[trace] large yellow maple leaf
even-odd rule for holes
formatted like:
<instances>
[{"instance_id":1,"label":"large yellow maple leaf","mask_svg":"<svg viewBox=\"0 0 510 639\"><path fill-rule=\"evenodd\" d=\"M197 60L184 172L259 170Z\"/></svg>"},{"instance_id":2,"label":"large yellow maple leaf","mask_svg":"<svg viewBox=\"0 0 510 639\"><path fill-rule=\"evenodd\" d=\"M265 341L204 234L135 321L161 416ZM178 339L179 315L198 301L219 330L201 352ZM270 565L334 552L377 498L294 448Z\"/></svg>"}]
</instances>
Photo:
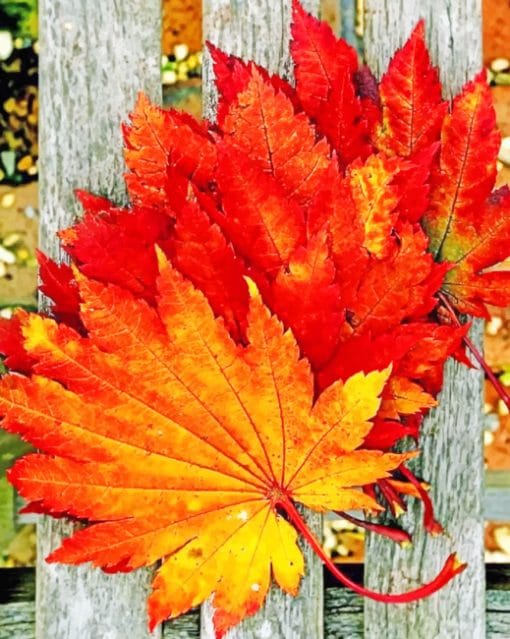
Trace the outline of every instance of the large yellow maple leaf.
<instances>
[{"instance_id":1,"label":"large yellow maple leaf","mask_svg":"<svg viewBox=\"0 0 510 639\"><path fill-rule=\"evenodd\" d=\"M359 449L371 427L389 371L356 374L344 383L334 382L315 402L309 362L301 358L294 337L264 306L256 291L251 295L246 347L233 342L221 319L215 318L204 296L161 257L157 306L152 307L126 290L91 280L76 271L82 302L81 317L88 334L84 337L65 325L36 314L20 314L25 348L36 363L31 378L11 373L0 382L0 414L4 415L3 428L20 433L43 452L20 459L10 471L10 479L37 511L85 519L90 523L51 554L48 560L76 564L88 561L109 571L134 569L162 560L149 600L150 626L181 614L214 594L215 622L218 637L261 606L273 578L284 591L296 595L304 567L296 529L307 532L295 507L296 502L316 511L362 509L376 511L380 506L359 488L385 477L410 456Z\"/></svg>"}]
</instances>

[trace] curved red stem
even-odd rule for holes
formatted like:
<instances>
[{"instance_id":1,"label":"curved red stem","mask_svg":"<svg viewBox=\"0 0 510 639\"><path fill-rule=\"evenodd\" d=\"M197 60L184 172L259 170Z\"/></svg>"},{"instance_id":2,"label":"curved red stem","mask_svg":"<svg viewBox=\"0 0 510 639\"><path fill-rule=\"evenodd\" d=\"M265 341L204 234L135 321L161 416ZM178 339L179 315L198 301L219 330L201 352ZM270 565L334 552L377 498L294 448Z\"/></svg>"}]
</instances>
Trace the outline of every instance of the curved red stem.
<instances>
[{"instance_id":1,"label":"curved red stem","mask_svg":"<svg viewBox=\"0 0 510 639\"><path fill-rule=\"evenodd\" d=\"M364 520L354 517L348 513L343 511L335 511L339 516L355 525L375 533L391 539L394 541L403 545L408 545L412 543L412 538L410 534L400 528L374 522Z\"/></svg>"},{"instance_id":2,"label":"curved red stem","mask_svg":"<svg viewBox=\"0 0 510 639\"><path fill-rule=\"evenodd\" d=\"M424 506L424 514L423 518L425 529L433 535L437 535L443 532L443 529L441 525L435 518L433 504L427 492L423 487L421 483L413 473L408 468L402 465L398 468L402 474L416 489Z\"/></svg>"},{"instance_id":3,"label":"curved red stem","mask_svg":"<svg viewBox=\"0 0 510 639\"><path fill-rule=\"evenodd\" d=\"M490 367L487 363L478 349L467 335L462 339L466 346L473 355L494 387L498 394L510 411L510 396ZM444 294L438 292L438 297L456 325L460 327L462 325L455 311Z\"/></svg>"},{"instance_id":4,"label":"curved red stem","mask_svg":"<svg viewBox=\"0 0 510 639\"><path fill-rule=\"evenodd\" d=\"M432 581L416 589L404 593L392 594L380 593L364 587L353 581L341 571L326 553L319 542L305 523L291 500L285 498L276 504L283 509L296 528L329 570L340 582L362 596L384 603L408 603L425 597L435 592L441 588L456 575L466 569L466 564L460 562L455 554L451 554L447 559L442 569Z\"/></svg>"},{"instance_id":5,"label":"curved red stem","mask_svg":"<svg viewBox=\"0 0 510 639\"><path fill-rule=\"evenodd\" d=\"M407 507L404 501L398 494L394 488L386 480L382 479L378 481L379 488L382 494L389 506L392 513L395 517L399 516L407 510Z\"/></svg>"}]
</instances>

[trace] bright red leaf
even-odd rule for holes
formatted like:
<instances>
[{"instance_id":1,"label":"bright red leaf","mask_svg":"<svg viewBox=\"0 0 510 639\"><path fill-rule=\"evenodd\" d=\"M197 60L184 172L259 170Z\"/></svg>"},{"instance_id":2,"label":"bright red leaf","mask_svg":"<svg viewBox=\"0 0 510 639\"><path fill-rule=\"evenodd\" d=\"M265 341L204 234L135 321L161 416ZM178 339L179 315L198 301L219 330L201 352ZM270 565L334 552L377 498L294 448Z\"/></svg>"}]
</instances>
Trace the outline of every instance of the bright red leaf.
<instances>
[{"instance_id":1,"label":"bright red leaf","mask_svg":"<svg viewBox=\"0 0 510 639\"><path fill-rule=\"evenodd\" d=\"M295 66L296 92L306 113L316 125L320 133L326 137L337 154L342 168L357 158L365 159L371 152L369 137L369 124L363 117L363 108L354 83L354 74L358 71L357 52L344 41L337 39L328 25L307 13L298 1L294 0L293 5L293 12L291 52Z\"/></svg>"},{"instance_id":2,"label":"bright red leaf","mask_svg":"<svg viewBox=\"0 0 510 639\"><path fill-rule=\"evenodd\" d=\"M377 148L388 154L394 154L404 157L409 157L426 148L438 140L443 119L446 113L447 105L442 98L438 70L432 66L424 38L425 34L424 22L420 21L403 48L396 53L381 81L380 94L382 105L382 126L377 138Z\"/></svg>"}]
</instances>

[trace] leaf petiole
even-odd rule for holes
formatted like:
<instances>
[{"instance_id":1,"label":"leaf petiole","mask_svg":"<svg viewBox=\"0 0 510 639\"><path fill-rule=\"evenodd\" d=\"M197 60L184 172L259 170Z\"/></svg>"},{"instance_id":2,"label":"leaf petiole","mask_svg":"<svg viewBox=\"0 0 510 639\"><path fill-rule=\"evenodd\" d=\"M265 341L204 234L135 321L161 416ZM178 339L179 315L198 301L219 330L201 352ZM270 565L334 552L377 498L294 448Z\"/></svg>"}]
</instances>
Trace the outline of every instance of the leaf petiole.
<instances>
[{"instance_id":1,"label":"leaf petiole","mask_svg":"<svg viewBox=\"0 0 510 639\"><path fill-rule=\"evenodd\" d=\"M358 594L383 603L409 603L421 599L434 593L443 587L455 576L460 573L466 568L467 564L461 562L455 553L448 556L441 570L433 580L413 590L403 593L380 593L364 587L353 581L343 573L326 553L318 540L307 525L293 503L290 498L284 498L275 505L282 508L296 528L335 578Z\"/></svg>"},{"instance_id":2,"label":"leaf petiole","mask_svg":"<svg viewBox=\"0 0 510 639\"><path fill-rule=\"evenodd\" d=\"M340 517L359 527L363 528L367 530L386 537L404 546L409 546L412 542L412 538L410 534L401 528L364 520L355 517L344 511L335 511Z\"/></svg>"}]
</instances>

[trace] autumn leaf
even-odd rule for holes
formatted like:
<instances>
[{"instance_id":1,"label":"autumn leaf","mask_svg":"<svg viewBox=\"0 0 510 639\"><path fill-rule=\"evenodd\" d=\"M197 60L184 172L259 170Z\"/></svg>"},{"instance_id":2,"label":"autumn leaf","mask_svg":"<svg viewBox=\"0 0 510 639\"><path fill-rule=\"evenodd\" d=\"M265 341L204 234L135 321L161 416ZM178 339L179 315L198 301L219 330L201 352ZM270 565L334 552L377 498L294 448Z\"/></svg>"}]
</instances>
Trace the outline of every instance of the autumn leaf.
<instances>
[{"instance_id":1,"label":"autumn leaf","mask_svg":"<svg viewBox=\"0 0 510 639\"><path fill-rule=\"evenodd\" d=\"M381 108L382 107L379 92L379 82L367 64L362 64L355 73L353 78L356 89L356 93L360 100L362 113L362 117L365 121L368 134L370 140L375 139L375 131L381 120L382 115Z\"/></svg>"},{"instance_id":2,"label":"autumn leaf","mask_svg":"<svg viewBox=\"0 0 510 639\"><path fill-rule=\"evenodd\" d=\"M510 252L510 192L508 187L504 187L491 195L481 210L481 214L476 227L465 224L456 239L455 256L446 275L443 290L453 302L456 308L463 312L490 318L486 305L507 306L510 302L510 274L507 269L495 270L493 267L507 258Z\"/></svg>"},{"instance_id":3,"label":"autumn leaf","mask_svg":"<svg viewBox=\"0 0 510 639\"><path fill-rule=\"evenodd\" d=\"M65 263L57 263L53 261L41 252L37 250L36 254L39 267L39 277L41 281L39 289L51 302L50 307L52 314L59 320L79 329L80 324L78 317L79 305L80 301L77 289L75 285L72 269Z\"/></svg>"},{"instance_id":4,"label":"autumn leaf","mask_svg":"<svg viewBox=\"0 0 510 639\"><path fill-rule=\"evenodd\" d=\"M295 65L296 93L304 110L337 153L341 166L344 167L357 158L365 159L371 152L368 122L363 116L363 107L355 89L354 76L358 69L357 52L343 40L336 38L328 25L307 13L299 2L293 1L293 11L291 53Z\"/></svg>"},{"instance_id":5,"label":"autumn leaf","mask_svg":"<svg viewBox=\"0 0 510 639\"><path fill-rule=\"evenodd\" d=\"M377 417L384 418L398 419L400 415L406 415L419 413L425 408L431 408L437 405L437 401L418 384L405 377L393 376L389 381L385 390L381 407Z\"/></svg>"},{"instance_id":6,"label":"autumn leaf","mask_svg":"<svg viewBox=\"0 0 510 639\"><path fill-rule=\"evenodd\" d=\"M423 219L423 224L430 238L430 249L438 261L448 261L452 267L447 274L443 290L458 310L488 317L487 303L505 305L510 301L508 290L509 279L505 273L491 271L485 275L484 270L497 264L510 254L510 227L508 223L508 197L505 189L491 196L496 176L496 163L500 137L495 127L495 114L485 76L480 74L473 82L469 83L454 101L452 111L444 121L439 166L432 176L431 204Z\"/></svg>"},{"instance_id":7,"label":"autumn leaf","mask_svg":"<svg viewBox=\"0 0 510 639\"><path fill-rule=\"evenodd\" d=\"M335 267L328 253L326 232L322 232L311 238L306 245L298 247L291 256L288 267L281 268L271 285L266 297L270 306L286 326L291 326L302 351L309 360L314 370L319 371L328 360L340 337L340 327L344 317L344 310L341 304L340 291L335 279Z\"/></svg>"},{"instance_id":8,"label":"autumn leaf","mask_svg":"<svg viewBox=\"0 0 510 639\"><path fill-rule=\"evenodd\" d=\"M243 276L243 266L219 228L201 207L197 200L191 192L186 200L176 213L176 220L174 232L167 245L168 253L179 270L196 286L205 293L214 313L224 318L226 326L235 340L240 341L244 338L246 330L246 321L248 310L248 289Z\"/></svg>"},{"instance_id":9,"label":"autumn leaf","mask_svg":"<svg viewBox=\"0 0 510 639\"><path fill-rule=\"evenodd\" d=\"M125 143L125 160L129 171L126 176L126 182L131 202L160 210L168 210L167 199L171 194L172 184L167 175L167 167L171 162L183 176L191 177L203 188L207 188L209 176L216 162L214 145L206 128L189 115L172 110L165 110L151 103L145 95L140 94L135 109L131 115L131 122L123 128Z\"/></svg>"},{"instance_id":10,"label":"autumn leaf","mask_svg":"<svg viewBox=\"0 0 510 639\"><path fill-rule=\"evenodd\" d=\"M291 85L278 75L268 73L264 68L252 61L246 61L236 56L227 54L208 41L206 45L213 62L214 78L216 88L220 97L215 121L221 126L232 105L236 100L239 94L245 91L254 72L262 76L266 84L272 85L276 92L281 92L293 102L296 109L300 106L296 95Z\"/></svg>"},{"instance_id":11,"label":"autumn leaf","mask_svg":"<svg viewBox=\"0 0 510 639\"><path fill-rule=\"evenodd\" d=\"M83 203L85 212L84 217L73 226L60 232L59 236L66 251L80 266L82 271L89 276L122 286L145 299L153 301L155 294L155 281L157 274L157 263L152 247L156 241L163 245L170 235L173 222L169 216L162 212L145 208L128 209L114 206L106 200L79 192L79 196ZM66 286L66 282L62 282L62 286Z\"/></svg>"},{"instance_id":12,"label":"autumn leaf","mask_svg":"<svg viewBox=\"0 0 510 639\"><path fill-rule=\"evenodd\" d=\"M392 182L400 170L400 161L395 158L386 158L377 154L369 157L363 165L359 163L353 165L349 171L349 184L357 215L364 227L364 236L363 245L370 253L379 258L387 257L396 240L392 236L392 231L396 224L398 214L396 210L399 199L399 191L397 186Z\"/></svg>"},{"instance_id":13,"label":"autumn leaf","mask_svg":"<svg viewBox=\"0 0 510 639\"><path fill-rule=\"evenodd\" d=\"M48 560L76 564L88 561L107 570L130 570L162 560L149 601L150 627L169 617L175 617L214 594L217 637L262 605L272 578L286 591L296 595L304 568L302 554L297 545L295 502L317 511L363 509L377 512L379 504L357 488L386 477L410 456L360 449L371 426L389 370L362 375L332 385L313 404L313 381L308 362L300 358L295 339L264 306L255 292L251 296L246 348L235 345L203 296L162 258L156 309L128 291L91 280L76 272L82 302L81 319L89 334L85 338L66 326L34 314L23 314L20 319L27 352L35 359L34 376L7 375L1 382L0 403L4 428L23 435L42 451L17 462L8 475L23 496L47 514L63 513L93 522L52 553ZM235 557L235 570L225 570Z\"/></svg>"},{"instance_id":14,"label":"autumn leaf","mask_svg":"<svg viewBox=\"0 0 510 639\"><path fill-rule=\"evenodd\" d=\"M399 245L395 246L391 259L382 261L374 260L368 264L364 272L355 274L355 279L343 284L343 290L350 288L348 307L349 311L342 330L347 335L361 335L365 332L382 333L404 320L415 317L425 309L432 310L437 302L433 297L435 287L440 285L441 279L437 280L435 272L438 267L426 251L427 241L421 230L406 224L401 230ZM445 272L441 268L440 275Z\"/></svg>"},{"instance_id":15,"label":"autumn leaf","mask_svg":"<svg viewBox=\"0 0 510 639\"><path fill-rule=\"evenodd\" d=\"M264 76L255 67L251 67L249 79L243 92L239 93L230 107L222 125L222 131L227 142L248 157L259 166L261 170L274 176L289 199L303 206L309 203L324 173L331 163L331 154L330 147L324 139L317 140L315 131L304 113L296 113L293 102L286 95L264 80Z\"/></svg>"},{"instance_id":16,"label":"autumn leaf","mask_svg":"<svg viewBox=\"0 0 510 639\"><path fill-rule=\"evenodd\" d=\"M496 173L496 158L499 147L500 136L495 128L495 114L485 76L480 74L473 82L469 83L454 101L452 110L444 122L441 135L442 140L439 167L432 177L431 207L424 217L424 225L431 239L430 244L431 251L438 259L449 259L455 246L456 226L474 224L475 218L479 216L479 208L489 195L494 185Z\"/></svg>"},{"instance_id":17,"label":"autumn leaf","mask_svg":"<svg viewBox=\"0 0 510 639\"><path fill-rule=\"evenodd\" d=\"M458 350L470 325L455 327L429 322L405 322L392 327L378 335L368 331L360 335L351 335L348 339L340 340L328 361L317 374L317 383L319 388L324 388L338 379L346 379L357 372L374 370L384 368L393 362L392 375L406 377L411 380L418 381L427 392L436 395L442 387L444 361Z\"/></svg>"},{"instance_id":18,"label":"autumn leaf","mask_svg":"<svg viewBox=\"0 0 510 639\"><path fill-rule=\"evenodd\" d=\"M416 152L409 161L400 164L400 170L395 174L393 185L397 188L399 196L398 211L398 217L400 221L407 221L415 224L421 220L429 205L430 183L430 176L440 144L436 143L429 146L424 150Z\"/></svg>"},{"instance_id":19,"label":"autumn leaf","mask_svg":"<svg viewBox=\"0 0 510 639\"><path fill-rule=\"evenodd\" d=\"M23 339L20 322L18 317L15 315L9 319L0 317L0 353L3 357L3 364L11 370L23 373L27 373L31 372L34 361L26 351L23 345Z\"/></svg>"},{"instance_id":20,"label":"autumn leaf","mask_svg":"<svg viewBox=\"0 0 510 639\"><path fill-rule=\"evenodd\" d=\"M291 254L303 240L305 236L305 221L303 211L295 202L289 201L284 191L278 182L249 157L243 154L235 147L224 145L220 149L221 162L216 176L218 185L222 194L222 204L224 215L216 218L228 237L237 248L237 252L250 264L264 272L275 273L283 264L287 264Z\"/></svg>"},{"instance_id":21,"label":"autumn leaf","mask_svg":"<svg viewBox=\"0 0 510 639\"><path fill-rule=\"evenodd\" d=\"M405 158L425 149L438 140L447 105L442 98L438 70L432 66L424 38L425 34L424 22L420 21L405 44L393 57L386 72L381 79L380 88L380 97L382 105L382 122L376 142L379 149L390 155L394 154Z\"/></svg>"}]
</instances>

